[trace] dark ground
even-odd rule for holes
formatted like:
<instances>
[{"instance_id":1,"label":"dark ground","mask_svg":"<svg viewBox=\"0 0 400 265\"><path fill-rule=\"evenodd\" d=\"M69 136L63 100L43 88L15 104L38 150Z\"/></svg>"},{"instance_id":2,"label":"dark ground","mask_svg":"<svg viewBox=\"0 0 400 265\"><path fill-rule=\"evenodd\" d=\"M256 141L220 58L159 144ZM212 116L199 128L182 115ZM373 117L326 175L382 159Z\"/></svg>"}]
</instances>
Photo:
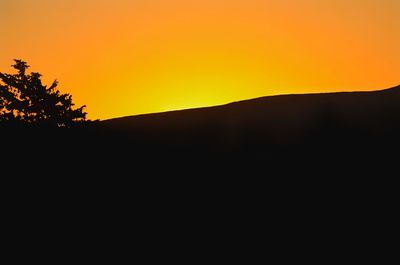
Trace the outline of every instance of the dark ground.
<instances>
[{"instance_id":1,"label":"dark ground","mask_svg":"<svg viewBox=\"0 0 400 265\"><path fill-rule=\"evenodd\" d=\"M82 249L125 249L129 247L126 241L138 243L137 251L173 247L172 240L180 240L179 249L188 253L193 253L185 242L202 242L219 249L218 242L233 243L253 242L252 248L261 247L259 241L269 237L273 245L286 245L289 239L294 245L292 249L302 249L308 240L313 241L312 252L325 253L327 241L334 251L324 257L337 255L335 245L354 251L354 246L371 245L371 242L387 242L381 235L391 235L396 222L398 194L400 131L400 87L383 91L266 97L217 107L123 118L101 122L87 128L70 130L15 129L1 128L2 209L5 231L11 232L9 244L22 238L31 238L29 247L37 245L37 239L44 238L51 243L60 239ZM45 247L57 253L57 245ZM150 251L147 257L152 258L155 254Z\"/></svg>"}]
</instances>

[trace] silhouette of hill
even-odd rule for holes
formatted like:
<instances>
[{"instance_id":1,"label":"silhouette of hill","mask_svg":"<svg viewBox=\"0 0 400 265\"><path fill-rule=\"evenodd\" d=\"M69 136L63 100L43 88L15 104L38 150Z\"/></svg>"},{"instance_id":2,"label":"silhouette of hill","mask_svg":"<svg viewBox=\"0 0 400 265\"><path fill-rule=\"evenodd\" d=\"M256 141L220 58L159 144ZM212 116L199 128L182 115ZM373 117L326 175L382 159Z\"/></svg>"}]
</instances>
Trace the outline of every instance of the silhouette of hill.
<instances>
[{"instance_id":1,"label":"silhouette of hill","mask_svg":"<svg viewBox=\"0 0 400 265\"><path fill-rule=\"evenodd\" d=\"M185 215L188 209L196 209L197 205L217 213L229 206L231 212L237 213L238 204L242 210L264 214L264 208L272 216L283 216L287 220L294 220L303 215L329 219L336 214L346 219L358 210L370 214L371 208L382 216L391 209L397 193L397 181L400 123L400 86L380 91L272 96L237 102L221 106L135 116L102 121L85 128L75 129L40 130L32 129L12 132L6 135L0 130L3 137L2 147L3 155L1 159L3 171L11 171L4 180L14 181L16 194L47 194L43 200L75 201L76 208L86 213L96 201L100 212L105 207L128 213L134 204L145 208L145 212L160 209L170 212L171 206L178 205L177 212ZM163 219L157 216L155 220Z\"/></svg>"},{"instance_id":2,"label":"silhouette of hill","mask_svg":"<svg viewBox=\"0 0 400 265\"><path fill-rule=\"evenodd\" d=\"M142 115L105 120L83 128L64 130L36 130L17 132L13 131L11 139L18 139L2 143L18 157L26 150L55 163L61 160L69 162L67 170L78 171L80 156L88 157L88 161L83 164L88 168L108 165L110 171L129 171L131 166L145 167L147 171L158 170L159 166L181 168L210 168L216 166L224 171L239 166L243 168L256 170L262 165L272 171L301 170L318 172L319 167L329 168L329 172L336 171L350 166L353 170L368 169L375 165L380 170L396 164L396 154L400 148L400 86L385 90L368 92L354 92L271 96L237 102L220 106Z\"/></svg>"},{"instance_id":3,"label":"silhouette of hill","mask_svg":"<svg viewBox=\"0 0 400 265\"><path fill-rule=\"evenodd\" d=\"M313 144L331 145L335 146L339 143L357 143L362 144L367 138L370 143L379 144L381 140L385 141L397 139L400 122L400 85L393 88L379 91L365 92L353 92L314 94L284 95L265 97L237 102L221 106L126 117L102 121L98 126L106 132L116 133L121 139L132 136L133 142L167 146L173 150L197 148L201 150L226 151L242 151L248 149L262 151L267 147Z\"/></svg>"}]
</instances>

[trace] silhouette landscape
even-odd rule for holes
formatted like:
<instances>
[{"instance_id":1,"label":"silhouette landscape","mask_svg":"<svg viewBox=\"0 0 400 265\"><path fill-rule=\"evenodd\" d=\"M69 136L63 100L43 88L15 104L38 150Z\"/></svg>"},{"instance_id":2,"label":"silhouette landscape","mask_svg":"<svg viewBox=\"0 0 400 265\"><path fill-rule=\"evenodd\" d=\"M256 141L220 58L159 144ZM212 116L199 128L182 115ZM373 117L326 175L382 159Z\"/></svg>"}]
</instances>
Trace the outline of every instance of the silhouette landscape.
<instances>
[{"instance_id":1,"label":"silhouette landscape","mask_svg":"<svg viewBox=\"0 0 400 265\"><path fill-rule=\"evenodd\" d=\"M253 213L264 215L267 207L267 216L277 215L284 219L291 220L305 214L312 217L331 216L334 206L345 212L347 218L357 212L383 211L390 212L394 201L391 196L396 178L380 175L397 170L397 152L400 147L400 86L378 91L270 96L231 103L226 105L94 121L87 120L84 106L75 109L71 95L59 92L57 80L49 86L43 85L40 73L27 73L28 64L16 59L14 68L18 71L14 74L0 74L0 134L2 151L1 164L7 174L4 182L13 201L8 207L18 209L30 209L32 215L59 216L69 222L66 213L96 222L99 215L104 223L114 224L115 217L121 230L131 225L131 219L123 215L133 215L135 220L142 215L173 227L175 222L162 219L172 214L176 216L199 215L198 208L206 208L204 215L220 216L220 212L237 213L238 209L248 218ZM383 205L363 198L371 195L378 196ZM146 220L140 222L141 228L154 225ZM296 219L296 223L307 227L309 222ZM362 197L366 205L360 206L357 199ZM276 220L278 227L287 224ZM81 231L80 223L74 230Z\"/></svg>"},{"instance_id":2,"label":"silhouette landscape","mask_svg":"<svg viewBox=\"0 0 400 265\"><path fill-rule=\"evenodd\" d=\"M73 110L72 95L62 94L57 90L57 80L49 87L42 84L40 73L27 73L28 65L20 60L15 60L17 73L13 75L1 73L0 77L4 83L1 87L1 127L3 139L11 139L3 142L3 146L11 153L18 155L22 152L33 151L37 155L32 158L62 159L67 161L76 154L84 153L92 159L106 163L120 163L124 161L156 164L161 162L166 164L179 159L181 167L202 161L203 165L242 163L260 161L272 167L282 161L300 164L307 160L321 163L339 161L340 165L358 161L390 161L399 146L400 124L400 86L377 91L361 92L348 92L270 96L236 102L225 105L126 117L97 121L88 121L82 107ZM58 152L57 157L48 157L48 154ZM57 151L62 145L63 152Z\"/></svg>"},{"instance_id":3,"label":"silhouette landscape","mask_svg":"<svg viewBox=\"0 0 400 265\"><path fill-rule=\"evenodd\" d=\"M72 172L80 172L77 166L87 166L88 171L101 167L118 170L142 167L151 170L159 165L202 169L210 165L226 170L233 167L258 168L263 164L271 172L272 168L287 169L303 168L314 169L323 164L327 169L338 169L350 164L359 169L393 161L399 146L399 89L398 85L399 61L399 1L386 0L374 1L286 0L191 1L171 0L127 1L123 0L49 1L1 0L0 7L3 40L0 52L0 127L5 164L23 160L32 165L54 164Z\"/></svg>"},{"instance_id":4,"label":"silhouette landscape","mask_svg":"<svg viewBox=\"0 0 400 265\"><path fill-rule=\"evenodd\" d=\"M400 0L225 0L83 0L0 0L0 153L3 230L6 254L12 253L13 260L55 257L71 259L75 253L104 257L118 247L118 252L135 253L146 253L146 258L167 259L162 254L182 238L188 251L169 251L167 255L194 256L191 242L209 242L223 237L235 244L242 234L249 238L274 235L285 256L293 256L280 242L297 246L314 246L303 242L315 240L322 251L305 251L316 257L326 253L326 242L346 242L338 247L348 254L361 241L369 244L374 235L392 235L397 205L400 138ZM91 249L108 251L92 255ZM264 246L254 239L254 247ZM121 258L113 254L112 263ZM380 244L390 240L374 240Z\"/></svg>"}]
</instances>

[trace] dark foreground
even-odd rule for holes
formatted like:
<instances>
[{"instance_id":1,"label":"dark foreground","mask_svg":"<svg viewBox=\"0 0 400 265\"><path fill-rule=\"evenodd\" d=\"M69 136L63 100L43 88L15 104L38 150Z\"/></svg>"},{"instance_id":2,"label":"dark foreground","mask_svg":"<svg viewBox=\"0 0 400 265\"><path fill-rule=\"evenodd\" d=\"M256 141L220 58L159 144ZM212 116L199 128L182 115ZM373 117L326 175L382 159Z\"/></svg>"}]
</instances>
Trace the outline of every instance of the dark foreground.
<instances>
[{"instance_id":1,"label":"dark foreground","mask_svg":"<svg viewBox=\"0 0 400 265\"><path fill-rule=\"evenodd\" d=\"M304 240L314 240L313 252L324 253L325 245L318 242L340 242L340 246L354 251L354 241L360 247L376 238L376 242L387 242L378 235L390 235L395 221L398 197L400 130L400 88L376 92L268 97L219 107L125 118L101 122L89 127L71 130L17 129L1 128L1 151L3 214L14 239L21 235L36 239L44 237L44 232L59 238L71 240L75 246L88 250L87 241L94 248L127 249L126 240L138 241L140 251L149 251L144 246L153 246L156 240L163 247L170 246L173 239L183 242L208 242L207 245L220 249L214 239L220 237L225 242L253 242L252 236L271 239L275 245L285 244L289 239L297 248L304 245ZM191 253L188 246L180 244L180 249ZM46 247L56 253L57 246Z\"/></svg>"}]
</instances>

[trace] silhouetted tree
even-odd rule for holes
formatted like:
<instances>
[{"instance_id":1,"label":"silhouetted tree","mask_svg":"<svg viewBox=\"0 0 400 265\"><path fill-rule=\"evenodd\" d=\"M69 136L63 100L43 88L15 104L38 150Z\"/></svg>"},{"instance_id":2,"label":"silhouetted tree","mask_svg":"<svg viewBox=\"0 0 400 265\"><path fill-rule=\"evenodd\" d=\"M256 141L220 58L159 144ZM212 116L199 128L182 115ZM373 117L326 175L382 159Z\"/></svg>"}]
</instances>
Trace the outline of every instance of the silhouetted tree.
<instances>
[{"instance_id":1,"label":"silhouetted tree","mask_svg":"<svg viewBox=\"0 0 400 265\"><path fill-rule=\"evenodd\" d=\"M0 73L0 122L5 123L19 123L33 125L37 125L49 127L70 127L87 122L86 115L84 111L85 106L73 109L72 96L68 94L63 94L57 89L58 83L56 79L49 87L42 84L41 74L36 72L26 73L29 67L27 63L21 60L14 60L15 64L11 66L18 71L16 74L12 74Z\"/></svg>"}]
</instances>

